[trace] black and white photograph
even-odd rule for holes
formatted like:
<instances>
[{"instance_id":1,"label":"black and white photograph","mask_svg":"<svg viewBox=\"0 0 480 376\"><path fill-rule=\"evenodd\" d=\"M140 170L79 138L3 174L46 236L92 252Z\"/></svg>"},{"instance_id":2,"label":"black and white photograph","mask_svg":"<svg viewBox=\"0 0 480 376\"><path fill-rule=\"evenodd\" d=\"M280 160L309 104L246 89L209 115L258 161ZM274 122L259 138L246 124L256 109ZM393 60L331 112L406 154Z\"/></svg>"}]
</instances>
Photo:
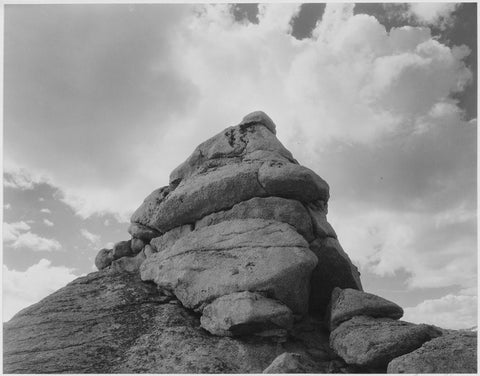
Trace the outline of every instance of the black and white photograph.
<instances>
[{"instance_id":1,"label":"black and white photograph","mask_svg":"<svg viewBox=\"0 0 480 376\"><path fill-rule=\"evenodd\" d=\"M65 2L3 2L3 175L2 276L3 374L119 374L404 373L477 373L478 277L477 200L477 2L325 2L216 3L146 2Z\"/></svg>"}]
</instances>

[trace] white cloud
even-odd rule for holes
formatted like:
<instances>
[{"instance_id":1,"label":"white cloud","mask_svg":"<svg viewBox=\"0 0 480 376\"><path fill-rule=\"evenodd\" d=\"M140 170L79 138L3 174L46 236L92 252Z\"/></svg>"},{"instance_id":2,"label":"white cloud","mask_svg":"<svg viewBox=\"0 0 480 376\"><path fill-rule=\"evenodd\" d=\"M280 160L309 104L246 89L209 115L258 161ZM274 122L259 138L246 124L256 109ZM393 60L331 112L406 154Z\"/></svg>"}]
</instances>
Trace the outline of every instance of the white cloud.
<instances>
[{"instance_id":1,"label":"white cloud","mask_svg":"<svg viewBox=\"0 0 480 376\"><path fill-rule=\"evenodd\" d=\"M476 263L476 249L475 220L465 223L461 217L458 221L447 223L441 228L437 227L430 213L370 209L363 205L352 204L330 214L329 218L337 232L341 243L354 262L361 266L362 270L382 276L392 276L399 271L406 271L410 276L406 282L410 289L444 287L457 285L468 288L476 283L477 272Z\"/></svg>"},{"instance_id":2,"label":"white cloud","mask_svg":"<svg viewBox=\"0 0 480 376\"><path fill-rule=\"evenodd\" d=\"M404 317L401 319L416 323L423 323L432 324L449 329L466 329L477 325L477 296L465 295L455 295L449 294L438 299L426 300L414 307L409 307L404 309Z\"/></svg>"},{"instance_id":3,"label":"white cloud","mask_svg":"<svg viewBox=\"0 0 480 376\"><path fill-rule=\"evenodd\" d=\"M4 210L8 210L11 209L11 204L7 203L8 204L4 204Z\"/></svg>"},{"instance_id":4,"label":"white cloud","mask_svg":"<svg viewBox=\"0 0 480 376\"><path fill-rule=\"evenodd\" d=\"M444 28L452 24L454 21L451 17L453 13L460 4L458 3L450 3L418 2L410 3L409 6L408 13L417 19L418 21L427 25L435 25Z\"/></svg>"},{"instance_id":5,"label":"white cloud","mask_svg":"<svg viewBox=\"0 0 480 376\"><path fill-rule=\"evenodd\" d=\"M43 208L39 211L42 213L50 214L52 213L50 209L46 208Z\"/></svg>"},{"instance_id":6,"label":"white cloud","mask_svg":"<svg viewBox=\"0 0 480 376\"><path fill-rule=\"evenodd\" d=\"M36 178L32 177L31 172L26 169L17 167L15 168L6 168L5 170L3 182L4 187L17 189L24 190L29 190L33 189L35 183L37 183Z\"/></svg>"},{"instance_id":7,"label":"white cloud","mask_svg":"<svg viewBox=\"0 0 480 376\"><path fill-rule=\"evenodd\" d=\"M54 226L54 223L47 219L43 219L43 222L46 226L50 227Z\"/></svg>"},{"instance_id":8,"label":"white cloud","mask_svg":"<svg viewBox=\"0 0 480 376\"><path fill-rule=\"evenodd\" d=\"M37 200L40 202L44 202L46 200L42 197L41 197Z\"/></svg>"},{"instance_id":9,"label":"white cloud","mask_svg":"<svg viewBox=\"0 0 480 376\"><path fill-rule=\"evenodd\" d=\"M80 230L82 235L83 236L90 242L96 245L100 242L100 236L96 234L94 234L85 229L82 229Z\"/></svg>"},{"instance_id":10,"label":"white cloud","mask_svg":"<svg viewBox=\"0 0 480 376\"><path fill-rule=\"evenodd\" d=\"M19 235L11 245L14 248L26 248L30 249L34 251L55 251L61 249L61 244L55 239L45 238L38 235L34 233L28 232Z\"/></svg>"},{"instance_id":11,"label":"white cloud","mask_svg":"<svg viewBox=\"0 0 480 376\"><path fill-rule=\"evenodd\" d=\"M73 273L73 270L64 266L52 266L50 260L42 259L36 264L31 266L23 272L10 269L4 265L3 268L3 322L7 321L19 310L37 302L48 295L72 280L78 276Z\"/></svg>"},{"instance_id":12,"label":"white cloud","mask_svg":"<svg viewBox=\"0 0 480 376\"><path fill-rule=\"evenodd\" d=\"M116 137L113 141L111 126L96 127L96 140L108 139L110 153L105 153L105 143L92 144L89 132L82 127L72 128L77 137L57 140L56 153L36 154L31 147L28 153L16 154L16 159L50 178L64 193L63 201L73 207L80 216L87 217L94 213L115 212L126 222L131 213L152 190L167 183L170 171L186 158L200 141L235 123L252 110L263 109L277 122L279 137L301 162L311 166L319 160L318 151L325 150L330 141L370 143L378 142L399 132L411 132L418 127L412 119L426 117L440 103L448 103L452 110L459 110L455 103L445 102L451 92L459 90L471 79L471 73L462 63L466 50L461 53L432 39L428 29L408 27L387 31L374 17L353 13L353 4L342 5L329 3L311 38L299 41L289 34L291 20L298 12L299 4L264 4L259 7L259 24L235 22L228 4L196 5L197 12L189 12L190 7L164 8L160 16L168 21L151 24L162 38L158 43L157 56L149 56L146 82L163 84L177 101L166 111L154 110L142 111L149 116L135 118L136 128L148 136L129 143L133 130L130 122L123 123L130 115L123 112L128 106L116 106L123 119L114 124ZM64 152L79 163L73 173L70 161L59 161L56 154ZM86 101L85 112L91 113L94 105ZM178 103L188 106L188 110L177 111ZM5 158L7 166L13 162L8 151ZM89 147L80 147L81 142L88 143ZM140 85L144 78L136 77ZM79 141L72 146L71 139ZM78 69L71 74L80 74Z\"/></svg>"},{"instance_id":13,"label":"white cloud","mask_svg":"<svg viewBox=\"0 0 480 376\"><path fill-rule=\"evenodd\" d=\"M21 222L9 223L4 222L3 225L3 241L6 242L12 242L16 240L20 235L21 232L24 231L30 230L31 227L25 222L23 221L19 221Z\"/></svg>"},{"instance_id":14,"label":"white cloud","mask_svg":"<svg viewBox=\"0 0 480 376\"><path fill-rule=\"evenodd\" d=\"M26 222L20 221L22 222L8 223L3 223L3 239L5 243L14 248L27 248L33 251L55 251L61 249L61 244L56 240L42 237L29 231L31 228Z\"/></svg>"}]
</instances>

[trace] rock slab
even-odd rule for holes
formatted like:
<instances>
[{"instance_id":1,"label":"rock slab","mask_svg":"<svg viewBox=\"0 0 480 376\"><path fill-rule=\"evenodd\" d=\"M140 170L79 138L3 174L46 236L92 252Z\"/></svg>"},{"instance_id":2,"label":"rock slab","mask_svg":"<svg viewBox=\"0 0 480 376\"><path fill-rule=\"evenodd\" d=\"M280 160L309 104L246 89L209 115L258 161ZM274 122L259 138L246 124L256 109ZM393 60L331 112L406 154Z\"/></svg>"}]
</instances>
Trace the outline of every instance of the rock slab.
<instances>
[{"instance_id":1,"label":"rock slab","mask_svg":"<svg viewBox=\"0 0 480 376\"><path fill-rule=\"evenodd\" d=\"M389 362L395 358L415 350L420 347L424 343L443 334L439 330L429 325L418 325L402 321L385 318L373 318L366 316L356 316L351 319L340 324L330 335L330 345L335 352L346 361L347 364L352 364L364 367L376 368L382 370L386 369Z\"/></svg>"},{"instance_id":2,"label":"rock slab","mask_svg":"<svg viewBox=\"0 0 480 376\"><path fill-rule=\"evenodd\" d=\"M200 311L208 304L221 296L243 291L261 292L270 298L278 300L286 305L295 313L304 314L308 309L309 287L310 275L317 262L315 255L311 252L306 241L292 226L279 222L256 219L226 221L195 230L177 240L171 247L150 256L140 269L142 279L146 281L154 281L160 288L174 293L184 306Z\"/></svg>"},{"instance_id":3,"label":"rock slab","mask_svg":"<svg viewBox=\"0 0 480 376\"><path fill-rule=\"evenodd\" d=\"M204 308L200 322L203 328L216 335L227 336L234 336L250 334L267 330L276 329L290 329L293 324L293 315L290 309L283 304L275 300L266 298L262 295L246 291L220 297Z\"/></svg>"},{"instance_id":4,"label":"rock slab","mask_svg":"<svg viewBox=\"0 0 480 376\"><path fill-rule=\"evenodd\" d=\"M386 299L380 297L376 295L353 289L341 289L337 287L332 293L332 297L330 305L329 316L329 322L330 330L334 330L341 323L350 319L355 316L361 316L380 317L396 319L400 319L403 315L403 309L396 304Z\"/></svg>"},{"instance_id":5,"label":"rock slab","mask_svg":"<svg viewBox=\"0 0 480 376\"><path fill-rule=\"evenodd\" d=\"M387 369L388 373L477 373L477 333L459 331L449 333L425 343L422 347L414 351L394 359L389 363Z\"/></svg>"}]
</instances>

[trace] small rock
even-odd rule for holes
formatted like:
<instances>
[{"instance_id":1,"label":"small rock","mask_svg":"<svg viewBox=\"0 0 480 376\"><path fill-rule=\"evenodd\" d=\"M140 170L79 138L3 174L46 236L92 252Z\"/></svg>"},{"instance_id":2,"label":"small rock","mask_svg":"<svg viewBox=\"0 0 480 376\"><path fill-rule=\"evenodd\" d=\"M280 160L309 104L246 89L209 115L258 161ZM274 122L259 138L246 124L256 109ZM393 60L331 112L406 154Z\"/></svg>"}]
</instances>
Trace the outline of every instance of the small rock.
<instances>
[{"instance_id":1,"label":"small rock","mask_svg":"<svg viewBox=\"0 0 480 376\"><path fill-rule=\"evenodd\" d=\"M274 374L287 373L317 373L317 368L314 362L309 359L305 356L295 353L290 353L286 352L277 357L273 361L262 373Z\"/></svg>"},{"instance_id":2,"label":"small rock","mask_svg":"<svg viewBox=\"0 0 480 376\"><path fill-rule=\"evenodd\" d=\"M382 317L396 319L400 319L403 315L403 309L396 304L390 301L373 294L367 293L357 290L348 288L343 290L337 287L332 291L331 307L327 313L327 320L330 326L330 330L334 330L342 322L346 321L355 316L361 316Z\"/></svg>"},{"instance_id":3,"label":"small rock","mask_svg":"<svg viewBox=\"0 0 480 376\"><path fill-rule=\"evenodd\" d=\"M431 326L423 324L419 325L387 318L374 318L366 316L356 316L351 319L340 324L330 335L330 347L347 363L365 367L369 367L377 369L386 369L388 363L395 358L415 350L424 343L442 334L440 331Z\"/></svg>"},{"instance_id":4,"label":"small rock","mask_svg":"<svg viewBox=\"0 0 480 376\"><path fill-rule=\"evenodd\" d=\"M132 256L134 255L131 248L131 240L127 240L129 241L121 241L117 243L113 246L113 255L115 259L118 259L127 256Z\"/></svg>"},{"instance_id":5,"label":"small rock","mask_svg":"<svg viewBox=\"0 0 480 376\"><path fill-rule=\"evenodd\" d=\"M140 251L136 256L132 257L122 257L112 262L111 267L111 272L114 273L126 272L133 273L138 272L141 264L142 264L146 257L143 251Z\"/></svg>"},{"instance_id":6,"label":"small rock","mask_svg":"<svg viewBox=\"0 0 480 376\"><path fill-rule=\"evenodd\" d=\"M272 329L284 328L288 329L292 327L293 321L293 316L291 310L282 303L275 300L269 299L260 294L244 291L223 296L215 300L204 308L201 320L201 326L208 331L213 334L221 336L229 336L242 335L266 331Z\"/></svg>"},{"instance_id":7,"label":"small rock","mask_svg":"<svg viewBox=\"0 0 480 376\"><path fill-rule=\"evenodd\" d=\"M414 351L394 359L389 363L387 369L388 373L432 373L436 374L441 373L477 373L477 333L471 332L457 331L442 336L425 343L421 347Z\"/></svg>"},{"instance_id":8,"label":"small rock","mask_svg":"<svg viewBox=\"0 0 480 376\"><path fill-rule=\"evenodd\" d=\"M108 249L104 248L99 251L95 259L95 266L99 269L97 270L101 270L109 266L112 262L114 260L113 251L112 249Z\"/></svg>"},{"instance_id":9,"label":"small rock","mask_svg":"<svg viewBox=\"0 0 480 376\"><path fill-rule=\"evenodd\" d=\"M151 228L141 224L137 223L131 223L128 229L129 234L136 238L141 239L147 243L152 239L161 235L157 230Z\"/></svg>"},{"instance_id":10,"label":"small rock","mask_svg":"<svg viewBox=\"0 0 480 376\"><path fill-rule=\"evenodd\" d=\"M131 239L131 249L134 254L136 254L141 251L144 247L145 246L145 242L142 240L134 237L134 238Z\"/></svg>"},{"instance_id":11,"label":"small rock","mask_svg":"<svg viewBox=\"0 0 480 376\"><path fill-rule=\"evenodd\" d=\"M274 134L276 134L276 127L273 121L272 120L265 112L261 111L256 111L246 115L239 124L240 127L246 125L258 123L262 124Z\"/></svg>"}]
</instances>

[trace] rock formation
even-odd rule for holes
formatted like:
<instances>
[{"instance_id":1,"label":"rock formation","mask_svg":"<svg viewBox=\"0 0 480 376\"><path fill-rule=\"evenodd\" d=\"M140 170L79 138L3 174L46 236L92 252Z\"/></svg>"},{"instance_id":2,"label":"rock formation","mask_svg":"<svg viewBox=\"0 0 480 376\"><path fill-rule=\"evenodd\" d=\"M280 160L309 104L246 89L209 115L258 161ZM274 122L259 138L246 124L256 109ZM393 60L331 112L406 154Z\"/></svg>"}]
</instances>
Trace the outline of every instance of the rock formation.
<instances>
[{"instance_id":1,"label":"rock formation","mask_svg":"<svg viewBox=\"0 0 480 376\"><path fill-rule=\"evenodd\" d=\"M397 304L363 291L358 270L342 248L334 230L327 220L329 185L313 171L300 165L276 137L276 126L263 111L246 115L238 126L230 127L199 145L188 159L171 173L169 185L154 190L133 214L128 231L132 239L117 242L112 249L101 249L94 262L100 271L81 278L18 314L4 326L4 371L11 373L75 372L80 373L251 373L311 372L318 373L412 371L411 365L416 363L415 373L437 370L469 372L477 368L471 356L466 355L449 368L445 361L440 369L427 366L438 357L453 357L455 353L449 344L461 345L465 355L477 351L473 337L450 338L437 328L399 321L404 312Z\"/></svg>"}]
</instances>

